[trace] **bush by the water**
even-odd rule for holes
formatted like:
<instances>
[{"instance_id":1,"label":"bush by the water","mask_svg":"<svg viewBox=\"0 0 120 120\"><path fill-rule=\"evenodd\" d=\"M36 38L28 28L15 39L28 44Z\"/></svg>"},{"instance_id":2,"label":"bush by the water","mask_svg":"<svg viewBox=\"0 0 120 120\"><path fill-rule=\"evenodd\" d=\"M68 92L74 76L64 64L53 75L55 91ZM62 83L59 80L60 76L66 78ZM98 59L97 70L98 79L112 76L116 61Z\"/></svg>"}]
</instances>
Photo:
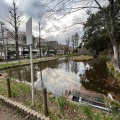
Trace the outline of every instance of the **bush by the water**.
<instances>
[{"instance_id":1,"label":"bush by the water","mask_svg":"<svg viewBox=\"0 0 120 120\"><path fill-rule=\"evenodd\" d=\"M117 80L119 83L120 81L120 72L119 71L115 71L114 68L113 63L111 62L107 62L107 65L109 70L112 74Z\"/></svg>"},{"instance_id":2,"label":"bush by the water","mask_svg":"<svg viewBox=\"0 0 120 120\"><path fill-rule=\"evenodd\" d=\"M85 55L87 56L80 55L82 56L77 56L72 58L73 61L85 61L92 60L94 58L91 56L89 56Z\"/></svg>"}]
</instances>

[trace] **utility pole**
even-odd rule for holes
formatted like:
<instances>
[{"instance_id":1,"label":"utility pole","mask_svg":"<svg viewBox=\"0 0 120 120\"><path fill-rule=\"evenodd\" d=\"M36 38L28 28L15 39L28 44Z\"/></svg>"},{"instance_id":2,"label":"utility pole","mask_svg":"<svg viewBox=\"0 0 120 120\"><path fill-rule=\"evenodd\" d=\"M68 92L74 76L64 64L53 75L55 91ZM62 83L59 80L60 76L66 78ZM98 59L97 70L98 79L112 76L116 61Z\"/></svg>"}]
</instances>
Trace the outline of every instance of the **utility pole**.
<instances>
[{"instance_id":1,"label":"utility pole","mask_svg":"<svg viewBox=\"0 0 120 120\"><path fill-rule=\"evenodd\" d=\"M2 22L0 22L1 24L1 29L2 37L3 45L5 45L4 36L4 32L3 25L6 25ZM6 45L4 48L4 53L5 61L7 59L6 52Z\"/></svg>"},{"instance_id":2,"label":"utility pole","mask_svg":"<svg viewBox=\"0 0 120 120\"><path fill-rule=\"evenodd\" d=\"M41 39L40 35L41 31L40 25L41 25L39 21L39 55L41 58Z\"/></svg>"}]
</instances>

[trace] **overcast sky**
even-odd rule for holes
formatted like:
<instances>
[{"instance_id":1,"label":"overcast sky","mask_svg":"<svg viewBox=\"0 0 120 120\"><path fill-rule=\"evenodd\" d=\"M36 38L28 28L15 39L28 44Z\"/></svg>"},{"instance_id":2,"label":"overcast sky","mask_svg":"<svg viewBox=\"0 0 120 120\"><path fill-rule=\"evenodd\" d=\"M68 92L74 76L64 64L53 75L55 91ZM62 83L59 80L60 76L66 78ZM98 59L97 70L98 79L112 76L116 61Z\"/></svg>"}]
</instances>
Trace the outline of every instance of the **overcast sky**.
<instances>
[{"instance_id":1,"label":"overcast sky","mask_svg":"<svg viewBox=\"0 0 120 120\"><path fill-rule=\"evenodd\" d=\"M42 23L41 24L41 36L46 39L49 40L56 40L60 43L65 43L65 39L75 33L78 32L80 36L81 36L83 32L82 29L82 25L79 24L69 28L70 29L61 29L63 28L71 25L75 23L76 22L81 22L86 21L86 14L85 10L81 10L73 13L71 14L69 14L61 19L60 19L64 13L66 11L62 11L62 14L58 14L56 15L52 14L52 20L49 13L45 11L48 9L48 5L47 7L43 6L42 5L45 0L16 0L18 9L22 13L20 29L21 31L25 31L26 27L26 23L29 18L32 17L33 23L33 33L36 37L38 34L38 22ZM11 26L6 22L7 18L8 11L7 13L8 6L12 5L12 0L0 0L0 21L4 22L6 27L10 29L11 29ZM53 0L56 2L52 2L50 5L49 3L49 7L53 8L60 0ZM69 8L70 7L72 7L73 8L77 6L77 4L70 4ZM58 8L59 7L54 8L57 10ZM48 0L46 1L50 1L52 0ZM34 3L39 2L36 4ZM57 18L58 20L55 19ZM62 4L61 5L62 7ZM84 7L84 4L83 5Z\"/></svg>"}]
</instances>

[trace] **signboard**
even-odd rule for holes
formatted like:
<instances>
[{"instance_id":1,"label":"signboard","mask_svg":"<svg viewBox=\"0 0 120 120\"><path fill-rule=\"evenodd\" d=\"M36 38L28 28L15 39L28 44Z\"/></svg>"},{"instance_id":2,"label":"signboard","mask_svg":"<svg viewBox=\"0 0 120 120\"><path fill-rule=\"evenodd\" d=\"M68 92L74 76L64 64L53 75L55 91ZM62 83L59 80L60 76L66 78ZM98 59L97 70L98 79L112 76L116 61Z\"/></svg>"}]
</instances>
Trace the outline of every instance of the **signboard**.
<instances>
[{"instance_id":1,"label":"signboard","mask_svg":"<svg viewBox=\"0 0 120 120\"><path fill-rule=\"evenodd\" d=\"M33 44L32 33L32 17L27 21L26 26L26 35L27 41L27 45L29 45Z\"/></svg>"},{"instance_id":2,"label":"signboard","mask_svg":"<svg viewBox=\"0 0 120 120\"><path fill-rule=\"evenodd\" d=\"M31 82L32 96L32 104L34 107L34 78L33 65L33 61L32 50L33 52L32 47L33 42L32 35L32 18L30 18L26 23L26 31L27 45L31 46L30 47L30 57L31 71Z\"/></svg>"}]
</instances>

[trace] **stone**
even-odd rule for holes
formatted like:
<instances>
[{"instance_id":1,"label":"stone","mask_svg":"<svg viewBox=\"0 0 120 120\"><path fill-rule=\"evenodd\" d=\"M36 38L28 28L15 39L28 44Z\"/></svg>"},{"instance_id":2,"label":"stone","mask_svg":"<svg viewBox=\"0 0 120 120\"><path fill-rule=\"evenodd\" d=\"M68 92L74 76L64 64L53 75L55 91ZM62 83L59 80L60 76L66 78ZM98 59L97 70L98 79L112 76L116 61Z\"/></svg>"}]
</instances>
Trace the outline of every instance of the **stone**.
<instances>
[{"instance_id":1,"label":"stone","mask_svg":"<svg viewBox=\"0 0 120 120\"><path fill-rule=\"evenodd\" d=\"M27 112L28 115L30 115L31 109L28 109Z\"/></svg>"},{"instance_id":2,"label":"stone","mask_svg":"<svg viewBox=\"0 0 120 120\"><path fill-rule=\"evenodd\" d=\"M47 117L44 115L43 115L41 116L41 120L43 120Z\"/></svg>"},{"instance_id":3,"label":"stone","mask_svg":"<svg viewBox=\"0 0 120 120\"><path fill-rule=\"evenodd\" d=\"M41 115L39 113L37 116L37 120L41 120Z\"/></svg>"},{"instance_id":4,"label":"stone","mask_svg":"<svg viewBox=\"0 0 120 120\"><path fill-rule=\"evenodd\" d=\"M50 120L50 118L48 117L46 117L45 120Z\"/></svg>"}]
</instances>

